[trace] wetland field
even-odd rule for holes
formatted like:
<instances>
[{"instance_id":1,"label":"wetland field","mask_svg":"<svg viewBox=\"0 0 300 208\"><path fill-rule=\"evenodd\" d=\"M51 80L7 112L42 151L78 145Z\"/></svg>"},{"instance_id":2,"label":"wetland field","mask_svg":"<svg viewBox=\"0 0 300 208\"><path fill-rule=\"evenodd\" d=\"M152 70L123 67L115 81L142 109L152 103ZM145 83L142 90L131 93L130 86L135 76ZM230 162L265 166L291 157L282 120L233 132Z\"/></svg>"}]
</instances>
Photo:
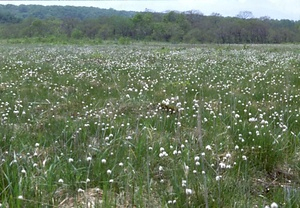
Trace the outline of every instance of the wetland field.
<instances>
[{"instance_id":1,"label":"wetland field","mask_svg":"<svg viewBox=\"0 0 300 208\"><path fill-rule=\"evenodd\" d=\"M300 45L199 45L135 43L130 45L61 45L39 44L2 44L0 48L0 207L59 207L63 208L78 207L206 207L300 207Z\"/></svg>"}]
</instances>

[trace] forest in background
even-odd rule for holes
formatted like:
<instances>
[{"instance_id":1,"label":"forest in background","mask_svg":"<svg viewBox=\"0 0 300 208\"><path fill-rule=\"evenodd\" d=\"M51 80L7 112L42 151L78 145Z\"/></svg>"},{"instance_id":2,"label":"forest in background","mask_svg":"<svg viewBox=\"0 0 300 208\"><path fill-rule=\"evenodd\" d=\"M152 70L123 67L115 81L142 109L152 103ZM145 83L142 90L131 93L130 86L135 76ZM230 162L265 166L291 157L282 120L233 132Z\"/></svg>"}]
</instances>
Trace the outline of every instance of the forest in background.
<instances>
[{"instance_id":1,"label":"forest in background","mask_svg":"<svg viewBox=\"0 0 300 208\"><path fill-rule=\"evenodd\" d=\"M123 11L119 11L112 9L103 9L91 7L55 6L25 5L16 6L12 5L0 5L0 35L1 39L37 38L38 40L50 42L60 40L94 40L98 42L106 40L118 40L122 43L126 43L132 41L152 41L178 43L239 43L243 44L254 43L300 43L300 21L284 20L276 20L266 17L255 18L250 11L242 11L235 17L224 17L216 13L206 16L197 10L183 12L171 11L160 13L149 11L141 12Z\"/></svg>"}]
</instances>

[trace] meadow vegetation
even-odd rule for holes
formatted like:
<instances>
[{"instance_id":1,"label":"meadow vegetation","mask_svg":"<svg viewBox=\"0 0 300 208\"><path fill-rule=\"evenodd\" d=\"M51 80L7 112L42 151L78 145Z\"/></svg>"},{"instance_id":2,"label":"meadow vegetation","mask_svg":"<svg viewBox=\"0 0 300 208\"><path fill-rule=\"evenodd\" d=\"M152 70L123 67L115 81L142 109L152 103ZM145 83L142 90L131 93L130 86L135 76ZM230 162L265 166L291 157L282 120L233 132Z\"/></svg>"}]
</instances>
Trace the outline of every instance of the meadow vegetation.
<instances>
[{"instance_id":1,"label":"meadow vegetation","mask_svg":"<svg viewBox=\"0 0 300 208\"><path fill-rule=\"evenodd\" d=\"M299 207L300 201L299 181L300 177L300 127L299 123L300 73L300 45L202 45L138 44L130 45L80 45L14 44L2 44L0 51L0 207L256 207L264 207L274 202L280 207Z\"/></svg>"}]
</instances>

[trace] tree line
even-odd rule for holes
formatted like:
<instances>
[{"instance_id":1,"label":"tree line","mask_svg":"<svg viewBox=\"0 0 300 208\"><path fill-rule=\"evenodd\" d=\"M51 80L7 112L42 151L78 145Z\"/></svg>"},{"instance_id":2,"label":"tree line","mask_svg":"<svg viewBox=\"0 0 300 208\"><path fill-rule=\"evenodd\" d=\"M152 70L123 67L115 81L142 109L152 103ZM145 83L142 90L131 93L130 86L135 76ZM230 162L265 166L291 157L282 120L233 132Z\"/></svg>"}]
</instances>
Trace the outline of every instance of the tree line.
<instances>
[{"instance_id":1,"label":"tree line","mask_svg":"<svg viewBox=\"0 0 300 208\"><path fill-rule=\"evenodd\" d=\"M0 37L5 39L22 38L34 38L32 37L45 38L78 39L107 40L118 40L159 41L177 43L247 43L300 43L300 21L284 20L275 20L267 17L257 18L252 17L250 12L242 12L235 17L224 17L218 14L213 14L209 16L204 16L201 12L197 11L180 12L172 11L161 13L151 12L119 13L112 13L116 10L109 9L111 15L96 15L94 8L89 8L83 7L81 9L92 10L93 16L83 18L78 11L74 15L58 16L53 15L42 18L38 16L31 15L23 17L18 16L16 12L0 11ZM23 6L17 11L29 11ZM36 7L35 9L36 14L40 14ZM65 8L70 10L70 6Z\"/></svg>"}]
</instances>

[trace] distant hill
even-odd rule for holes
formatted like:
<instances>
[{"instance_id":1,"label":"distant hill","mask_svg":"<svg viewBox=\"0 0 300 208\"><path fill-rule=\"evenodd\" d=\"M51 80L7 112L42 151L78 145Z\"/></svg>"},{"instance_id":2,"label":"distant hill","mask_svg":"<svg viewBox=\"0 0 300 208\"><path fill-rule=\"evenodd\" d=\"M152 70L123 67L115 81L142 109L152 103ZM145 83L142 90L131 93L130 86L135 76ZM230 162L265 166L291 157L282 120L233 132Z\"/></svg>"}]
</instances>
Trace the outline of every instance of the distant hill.
<instances>
[{"instance_id":1,"label":"distant hill","mask_svg":"<svg viewBox=\"0 0 300 208\"><path fill-rule=\"evenodd\" d=\"M102 9L94 7L86 7L64 6L52 6L30 5L22 5L18 6L8 4L10 5L0 5L0 14L8 14L12 17L16 19L24 19L28 17L32 17L40 19L56 18L60 19L71 18L76 18L82 20L92 18L97 18L103 16L109 17L110 16L115 16L132 17L137 13L133 11L119 11L112 9Z\"/></svg>"},{"instance_id":2,"label":"distant hill","mask_svg":"<svg viewBox=\"0 0 300 208\"><path fill-rule=\"evenodd\" d=\"M126 43L130 40L147 41L156 41L178 43L182 42L187 43L237 43L241 44L256 43L300 43L300 21L282 20L273 20L267 17L259 18L249 17L249 11L245 11L236 17L224 17L217 15L204 16L200 11L190 11L184 12L170 11L162 13L148 12L119 11L112 9L103 9L92 7L58 6L24 5L17 6L13 5L0 5L0 39L27 38L39 38L39 40L50 41L71 39L76 40L82 39L97 40L120 40L120 43Z\"/></svg>"}]
</instances>

